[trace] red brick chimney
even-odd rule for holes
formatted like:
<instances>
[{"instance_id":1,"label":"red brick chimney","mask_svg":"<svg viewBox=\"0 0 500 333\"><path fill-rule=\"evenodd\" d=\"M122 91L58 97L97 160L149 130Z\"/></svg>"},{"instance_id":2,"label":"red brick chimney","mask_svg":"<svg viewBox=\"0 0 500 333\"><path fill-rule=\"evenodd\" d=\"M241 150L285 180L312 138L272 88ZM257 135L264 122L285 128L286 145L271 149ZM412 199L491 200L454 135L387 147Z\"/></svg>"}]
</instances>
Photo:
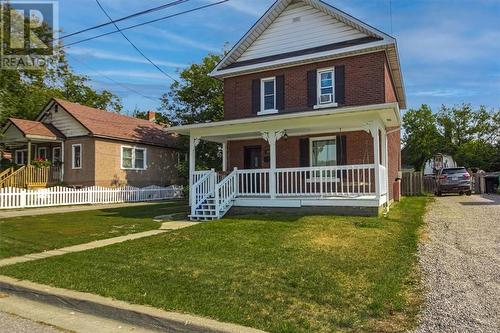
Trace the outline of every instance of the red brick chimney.
<instances>
[{"instance_id":1,"label":"red brick chimney","mask_svg":"<svg viewBox=\"0 0 500 333\"><path fill-rule=\"evenodd\" d=\"M148 111L147 114L147 119L151 122L155 122L156 118L156 112L154 111Z\"/></svg>"}]
</instances>

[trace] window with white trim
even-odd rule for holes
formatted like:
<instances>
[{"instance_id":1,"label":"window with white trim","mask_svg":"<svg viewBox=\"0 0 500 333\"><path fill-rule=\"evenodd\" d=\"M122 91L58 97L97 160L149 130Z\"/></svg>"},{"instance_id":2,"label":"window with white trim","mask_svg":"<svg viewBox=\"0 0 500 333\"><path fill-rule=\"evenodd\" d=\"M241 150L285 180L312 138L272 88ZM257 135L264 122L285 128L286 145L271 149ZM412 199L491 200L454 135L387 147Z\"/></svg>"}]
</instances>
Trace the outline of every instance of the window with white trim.
<instances>
[{"instance_id":1,"label":"window with white trim","mask_svg":"<svg viewBox=\"0 0 500 333\"><path fill-rule=\"evenodd\" d=\"M62 162L61 147L54 147L52 153L52 162L55 163Z\"/></svg>"},{"instance_id":2,"label":"window with white trim","mask_svg":"<svg viewBox=\"0 0 500 333\"><path fill-rule=\"evenodd\" d=\"M259 114L264 114L273 113L277 112L276 107L276 80L275 76L270 78L266 78L261 80L261 106Z\"/></svg>"},{"instance_id":3,"label":"window with white trim","mask_svg":"<svg viewBox=\"0 0 500 333\"><path fill-rule=\"evenodd\" d=\"M46 147L39 147L38 150L38 158L41 158L46 160L48 157L48 148Z\"/></svg>"},{"instance_id":4,"label":"window with white trim","mask_svg":"<svg viewBox=\"0 0 500 333\"><path fill-rule=\"evenodd\" d=\"M82 144L73 144L72 147L72 169L81 169L82 167Z\"/></svg>"},{"instance_id":5,"label":"window with white trim","mask_svg":"<svg viewBox=\"0 0 500 333\"><path fill-rule=\"evenodd\" d=\"M318 74L317 76L318 80L317 84L318 90L317 97L318 95L318 105L335 104L334 81L335 76L334 73L334 68L318 70Z\"/></svg>"},{"instance_id":6,"label":"window with white trim","mask_svg":"<svg viewBox=\"0 0 500 333\"><path fill-rule=\"evenodd\" d=\"M122 146L121 149L121 169L138 170L146 170L146 149L142 148Z\"/></svg>"},{"instance_id":7,"label":"window with white trim","mask_svg":"<svg viewBox=\"0 0 500 333\"><path fill-rule=\"evenodd\" d=\"M28 153L27 155L27 150L16 150L15 153L15 163L19 165L24 165L25 163L26 165Z\"/></svg>"},{"instance_id":8,"label":"window with white trim","mask_svg":"<svg viewBox=\"0 0 500 333\"><path fill-rule=\"evenodd\" d=\"M310 165L313 167L334 166L337 165L337 146L336 137L326 137L322 138L310 138Z\"/></svg>"}]
</instances>

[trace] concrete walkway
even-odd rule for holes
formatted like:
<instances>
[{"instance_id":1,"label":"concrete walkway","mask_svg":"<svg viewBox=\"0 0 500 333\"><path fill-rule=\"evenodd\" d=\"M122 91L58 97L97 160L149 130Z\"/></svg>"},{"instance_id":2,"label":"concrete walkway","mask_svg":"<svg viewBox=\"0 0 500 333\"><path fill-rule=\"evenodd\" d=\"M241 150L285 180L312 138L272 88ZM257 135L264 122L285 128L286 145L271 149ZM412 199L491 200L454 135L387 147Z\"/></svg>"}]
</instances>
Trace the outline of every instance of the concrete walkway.
<instances>
[{"instance_id":1,"label":"concrete walkway","mask_svg":"<svg viewBox=\"0 0 500 333\"><path fill-rule=\"evenodd\" d=\"M0 260L0 267L25 262L63 255L68 253L79 252L91 249L100 248L114 244L136 239L153 236L173 230L185 228L197 224L196 222L182 221L177 221L173 222L167 222L163 223L160 229L142 232L113 238L105 239L58 249L16 257L8 258Z\"/></svg>"},{"instance_id":2,"label":"concrete walkway","mask_svg":"<svg viewBox=\"0 0 500 333\"><path fill-rule=\"evenodd\" d=\"M197 316L172 312L141 305L136 305L88 293L79 292L35 283L27 281L20 281L16 279L0 275L0 292L5 293L11 296L24 298L39 303L31 311L37 312L36 309L44 310L45 304L61 307L75 311L116 321L120 321L129 326L137 326L145 329L166 332L191 333L264 333L263 331L230 323L225 323L210 319ZM97 322L93 330L74 330L78 332L121 332L117 330L101 330ZM11 302L5 299L5 302L0 301L0 310ZM48 322L39 316L38 321Z\"/></svg>"},{"instance_id":3,"label":"concrete walkway","mask_svg":"<svg viewBox=\"0 0 500 333\"><path fill-rule=\"evenodd\" d=\"M150 205L154 203L160 203L163 201L158 201L154 202L126 203L111 204L93 205L62 206L52 207L32 208L9 210L0 210L0 219L15 217L30 216L34 216L50 214L55 214L73 212L96 210L107 209L119 208L126 207L134 207L141 206ZM166 201L172 201L171 199Z\"/></svg>"},{"instance_id":4,"label":"concrete walkway","mask_svg":"<svg viewBox=\"0 0 500 333\"><path fill-rule=\"evenodd\" d=\"M114 332L152 333L158 331L144 328L122 322L84 313L70 309L42 303L24 298L11 295L4 295L0 300L0 331L12 333L61 333L76 332L81 333Z\"/></svg>"}]
</instances>

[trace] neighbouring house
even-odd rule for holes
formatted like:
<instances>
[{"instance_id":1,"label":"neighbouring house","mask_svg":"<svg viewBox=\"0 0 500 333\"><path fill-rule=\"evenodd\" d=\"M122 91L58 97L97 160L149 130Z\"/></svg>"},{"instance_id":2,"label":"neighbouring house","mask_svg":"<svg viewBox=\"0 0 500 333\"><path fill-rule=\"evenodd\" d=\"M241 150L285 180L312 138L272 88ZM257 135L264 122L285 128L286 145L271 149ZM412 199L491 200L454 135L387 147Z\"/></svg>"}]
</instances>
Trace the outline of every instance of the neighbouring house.
<instances>
[{"instance_id":1,"label":"neighbouring house","mask_svg":"<svg viewBox=\"0 0 500 333\"><path fill-rule=\"evenodd\" d=\"M327 211L342 214L375 215L400 197L399 173L401 162L400 129L401 124L400 109L406 107L405 93L396 42L394 38L321 1L313 0L278 0L272 6L229 52L210 75L224 81L224 120L219 122L195 124L170 128L173 133L190 136L190 194L191 218L205 220L221 218L231 207L238 211L273 209L285 209ZM221 143L223 151L223 173L195 170L196 147L200 140Z\"/></svg>"},{"instance_id":2,"label":"neighbouring house","mask_svg":"<svg viewBox=\"0 0 500 333\"><path fill-rule=\"evenodd\" d=\"M457 163L454 160L452 156L444 154L438 153L432 158L427 161L424 166L424 175L434 175L438 173L441 169L446 168L451 168L458 167Z\"/></svg>"},{"instance_id":3,"label":"neighbouring house","mask_svg":"<svg viewBox=\"0 0 500 333\"><path fill-rule=\"evenodd\" d=\"M42 187L61 183L68 186L82 187L89 186L117 186L128 185L140 187L153 185L166 186L180 183L176 166L179 158L178 145L178 138L174 135L166 133L164 127L154 122L154 113L149 113L149 121L105 111L58 99L52 99L34 121L10 118L3 129L0 142L12 155L13 163L20 167L10 169L10 184L21 187ZM0 180L6 186L9 175L7 170ZM43 168L35 168L33 164L42 164Z\"/></svg>"}]
</instances>

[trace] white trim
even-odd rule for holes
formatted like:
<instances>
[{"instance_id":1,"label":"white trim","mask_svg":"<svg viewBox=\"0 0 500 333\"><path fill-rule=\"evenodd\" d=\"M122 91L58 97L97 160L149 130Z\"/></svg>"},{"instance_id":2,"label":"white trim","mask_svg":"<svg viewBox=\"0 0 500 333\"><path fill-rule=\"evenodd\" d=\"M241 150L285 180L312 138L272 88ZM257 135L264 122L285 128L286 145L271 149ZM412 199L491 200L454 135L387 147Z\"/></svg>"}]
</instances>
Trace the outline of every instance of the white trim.
<instances>
[{"instance_id":1,"label":"white trim","mask_svg":"<svg viewBox=\"0 0 500 333\"><path fill-rule=\"evenodd\" d=\"M338 107L338 103L330 103L328 104L322 104L313 106L313 109L317 110L321 109L334 108Z\"/></svg>"},{"instance_id":2,"label":"white trim","mask_svg":"<svg viewBox=\"0 0 500 333\"><path fill-rule=\"evenodd\" d=\"M334 66L329 68L317 69L317 100L315 108L318 106L323 106L327 107L329 105L336 104L335 101L335 70ZM331 80L332 84L331 86L332 90L331 99L330 101L326 103L322 103L321 100L322 93L321 92L322 88L321 83L322 83L321 76L324 73L331 73L332 77Z\"/></svg>"},{"instance_id":3,"label":"white trim","mask_svg":"<svg viewBox=\"0 0 500 333\"><path fill-rule=\"evenodd\" d=\"M48 157L48 147L38 147L37 152L37 157L40 158L41 156L40 152L43 150L45 151L45 157L44 157L47 161Z\"/></svg>"},{"instance_id":4,"label":"white trim","mask_svg":"<svg viewBox=\"0 0 500 333\"><path fill-rule=\"evenodd\" d=\"M77 170L82 169L83 161L83 145L81 144L72 144L71 148L72 156L72 169ZM75 149L76 147L80 147L80 166L78 167L75 166L75 161L76 163L75 156Z\"/></svg>"},{"instance_id":5,"label":"white trim","mask_svg":"<svg viewBox=\"0 0 500 333\"><path fill-rule=\"evenodd\" d=\"M277 113L276 106L276 92L277 94L276 87L276 76L272 77L262 78L260 82L260 87L261 91L260 96L261 101L260 102L260 110L258 113L258 115ZM266 109L265 106L265 83L273 81L273 100L274 98L273 105L274 105L273 109Z\"/></svg>"},{"instance_id":6,"label":"white trim","mask_svg":"<svg viewBox=\"0 0 500 333\"><path fill-rule=\"evenodd\" d=\"M260 116L261 115L270 115L279 113L279 110L275 109L270 109L268 110L260 111L256 114Z\"/></svg>"},{"instance_id":7,"label":"white trim","mask_svg":"<svg viewBox=\"0 0 500 333\"><path fill-rule=\"evenodd\" d=\"M326 136L324 137L310 137L309 140L309 163L310 167L323 167L321 166L317 166L313 165L313 143L314 141L318 141L335 140L335 145L337 150L337 136ZM336 166L339 164L335 156L335 165L332 166Z\"/></svg>"},{"instance_id":8,"label":"white trim","mask_svg":"<svg viewBox=\"0 0 500 333\"><path fill-rule=\"evenodd\" d=\"M22 156L23 160L21 164L20 162L19 164L18 157L17 153L20 152L26 152L26 156L27 158L27 154L28 150L26 149L18 149L20 150L15 150L14 156L14 160L17 165L25 165L27 161L26 160L24 157L24 153Z\"/></svg>"},{"instance_id":9,"label":"white trim","mask_svg":"<svg viewBox=\"0 0 500 333\"><path fill-rule=\"evenodd\" d=\"M228 125L245 124L249 123L256 124L260 122L267 122L271 120L276 120L291 119L305 117L309 118L313 117L338 114L359 113L357 112L377 111L387 109L392 109L397 117L397 123L390 127L400 125L401 121L399 107L398 103L392 103L376 104L350 107L334 108L312 112L309 111L285 114L279 114L264 118L251 117L231 120L225 120L216 122L195 124L178 126L167 128L166 131L171 133L188 134L190 130L194 129L211 128Z\"/></svg>"},{"instance_id":10,"label":"white trim","mask_svg":"<svg viewBox=\"0 0 500 333\"><path fill-rule=\"evenodd\" d=\"M122 170L131 170L142 171L147 170L147 148L134 146L128 146L122 145L120 149L120 165ZM132 149L132 153L131 157L132 167L124 167L123 162L123 150L125 149ZM143 168L138 168L135 166L136 162L136 151L138 151L139 150L144 152L143 164Z\"/></svg>"}]
</instances>

